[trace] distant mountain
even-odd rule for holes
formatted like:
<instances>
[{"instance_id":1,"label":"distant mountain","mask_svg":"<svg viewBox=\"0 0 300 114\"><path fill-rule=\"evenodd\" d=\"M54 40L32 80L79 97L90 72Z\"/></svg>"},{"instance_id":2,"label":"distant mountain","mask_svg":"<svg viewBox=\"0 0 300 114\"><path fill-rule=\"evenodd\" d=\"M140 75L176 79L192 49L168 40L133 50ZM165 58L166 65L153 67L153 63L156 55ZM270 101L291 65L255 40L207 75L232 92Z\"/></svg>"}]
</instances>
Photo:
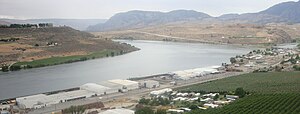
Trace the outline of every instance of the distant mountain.
<instances>
[{"instance_id":1,"label":"distant mountain","mask_svg":"<svg viewBox=\"0 0 300 114\"><path fill-rule=\"evenodd\" d=\"M226 22L227 21L240 22L261 24L272 23L284 22L289 23L299 23L300 21L300 1L296 2L286 2L275 5L263 11L256 13L247 13L239 15L237 14L228 14L218 17L219 19Z\"/></svg>"},{"instance_id":2,"label":"distant mountain","mask_svg":"<svg viewBox=\"0 0 300 114\"><path fill-rule=\"evenodd\" d=\"M300 1L296 2L286 2L275 5L263 11L255 13L235 14L227 14L217 17L212 17L207 14L191 10L177 10L165 13L161 12L147 11L131 11L123 13L119 13L110 18L106 23L101 23L93 26L89 26L87 30L90 31L104 31L124 29L143 27L151 25L165 24L169 23L185 21L197 21L205 23L221 22L248 23L256 24L279 23L283 22L286 23L300 23Z\"/></svg>"},{"instance_id":3,"label":"distant mountain","mask_svg":"<svg viewBox=\"0 0 300 114\"><path fill-rule=\"evenodd\" d=\"M11 23L1 20L0 21L0 25L9 25Z\"/></svg>"},{"instance_id":4,"label":"distant mountain","mask_svg":"<svg viewBox=\"0 0 300 114\"><path fill-rule=\"evenodd\" d=\"M78 30L87 30L85 29L89 26L94 25L101 23L103 23L107 20L105 19L29 19L25 20L9 19L0 19L0 23L2 21L10 23L22 24L31 23L52 23L57 26L62 26L64 25L69 26Z\"/></svg>"},{"instance_id":5,"label":"distant mountain","mask_svg":"<svg viewBox=\"0 0 300 114\"><path fill-rule=\"evenodd\" d=\"M286 2L275 5L266 10L259 12L259 14L265 14L277 16L282 18L287 19L292 22L299 23L300 21L300 1L296 2Z\"/></svg>"},{"instance_id":6,"label":"distant mountain","mask_svg":"<svg viewBox=\"0 0 300 114\"><path fill-rule=\"evenodd\" d=\"M177 10L165 13L161 12L149 11L140 11L134 10L136 11L131 11L123 13L119 13L110 18L107 22L88 27L87 31L104 31L120 29L129 28L145 27L145 26L162 24L175 22L184 21L202 20L206 18L211 18L211 16L207 14L190 10Z\"/></svg>"}]
</instances>

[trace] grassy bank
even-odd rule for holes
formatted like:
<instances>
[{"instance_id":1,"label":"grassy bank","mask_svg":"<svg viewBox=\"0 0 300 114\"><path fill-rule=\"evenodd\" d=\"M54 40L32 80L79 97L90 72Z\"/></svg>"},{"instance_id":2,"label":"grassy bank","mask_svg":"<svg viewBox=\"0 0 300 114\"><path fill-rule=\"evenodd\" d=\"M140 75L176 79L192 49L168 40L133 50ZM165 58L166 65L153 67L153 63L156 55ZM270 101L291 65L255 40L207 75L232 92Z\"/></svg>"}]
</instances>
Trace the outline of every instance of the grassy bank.
<instances>
[{"instance_id":1,"label":"grassy bank","mask_svg":"<svg viewBox=\"0 0 300 114\"><path fill-rule=\"evenodd\" d=\"M53 57L44 59L36 60L28 62L18 62L12 65L10 69L11 70L13 71L16 70L30 68L34 68L48 66L56 65L61 64L70 63L75 62L88 60L93 59L106 57L110 57L120 55L124 53L122 51L112 50L103 50L105 51L96 52L86 55L67 56L59 57Z\"/></svg>"},{"instance_id":2,"label":"grassy bank","mask_svg":"<svg viewBox=\"0 0 300 114\"><path fill-rule=\"evenodd\" d=\"M195 110L187 114L191 114L241 114L239 113L248 114L259 113L259 114L263 113L270 114L300 114L300 102L298 102L300 99L300 72L271 72L269 73L254 73L246 74L234 77L227 78L200 84L180 88L177 90L184 91L196 91L194 92L203 91L207 91L216 92L223 91L221 92L228 91L234 91L236 88L241 87L247 91L251 94L223 107L213 109L203 110Z\"/></svg>"}]
</instances>

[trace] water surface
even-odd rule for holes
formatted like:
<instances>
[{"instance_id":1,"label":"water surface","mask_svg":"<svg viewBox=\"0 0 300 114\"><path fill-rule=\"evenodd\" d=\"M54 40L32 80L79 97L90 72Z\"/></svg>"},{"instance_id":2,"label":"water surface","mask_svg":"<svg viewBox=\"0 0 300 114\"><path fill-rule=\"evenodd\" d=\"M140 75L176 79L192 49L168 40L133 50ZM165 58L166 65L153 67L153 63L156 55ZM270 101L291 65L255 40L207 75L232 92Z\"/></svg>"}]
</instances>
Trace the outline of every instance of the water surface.
<instances>
[{"instance_id":1,"label":"water surface","mask_svg":"<svg viewBox=\"0 0 300 114\"><path fill-rule=\"evenodd\" d=\"M59 90L68 88L77 87L83 84L91 82L98 82L116 78L126 79L130 77L135 77L169 72L174 71L208 66L215 65L219 65L223 62L229 62L229 58L236 55L246 53L253 49L243 47L224 45L198 44L152 41L151 41L121 41L134 45L142 50L119 56L100 59L90 60L82 62L52 66L6 73L0 73L0 99L4 99L50 91Z\"/></svg>"}]
</instances>

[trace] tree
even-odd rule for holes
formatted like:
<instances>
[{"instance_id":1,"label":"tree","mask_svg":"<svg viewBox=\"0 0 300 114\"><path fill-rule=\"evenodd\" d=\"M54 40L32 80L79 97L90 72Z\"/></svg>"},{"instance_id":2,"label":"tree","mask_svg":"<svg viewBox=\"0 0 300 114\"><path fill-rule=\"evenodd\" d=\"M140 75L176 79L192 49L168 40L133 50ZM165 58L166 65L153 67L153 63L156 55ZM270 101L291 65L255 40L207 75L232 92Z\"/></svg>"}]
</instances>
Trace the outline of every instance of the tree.
<instances>
[{"instance_id":1,"label":"tree","mask_svg":"<svg viewBox=\"0 0 300 114\"><path fill-rule=\"evenodd\" d=\"M164 109L158 109L155 114L167 114L166 110Z\"/></svg>"},{"instance_id":2,"label":"tree","mask_svg":"<svg viewBox=\"0 0 300 114\"><path fill-rule=\"evenodd\" d=\"M298 60L300 59L299 55L297 54L295 59Z\"/></svg>"},{"instance_id":3,"label":"tree","mask_svg":"<svg viewBox=\"0 0 300 114\"><path fill-rule=\"evenodd\" d=\"M235 95L240 96L238 97L243 98L246 94L246 93L243 88L239 87L241 88L237 88L235 91Z\"/></svg>"},{"instance_id":4,"label":"tree","mask_svg":"<svg viewBox=\"0 0 300 114\"><path fill-rule=\"evenodd\" d=\"M195 110L199 109L197 105L193 104L189 107L189 109L194 110Z\"/></svg>"},{"instance_id":5,"label":"tree","mask_svg":"<svg viewBox=\"0 0 300 114\"><path fill-rule=\"evenodd\" d=\"M152 109L148 107L144 107L144 108L137 109L135 112L135 114L154 114L154 111Z\"/></svg>"},{"instance_id":6,"label":"tree","mask_svg":"<svg viewBox=\"0 0 300 114\"><path fill-rule=\"evenodd\" d=\"M2 69L3 72L8 72L9 71L9 67L7 66L3 66Z\"/></svg>"},{"instance_id":7,"label":"tree","mask_svg":"<svg viewBox=\"0 0 300 114\"><path fill-rule=\"evenodd\" d=\"M114 57L115 53L114 55L114 52L111 52L111 56Z\"/></svg>"},{"instance_id":8,"label":"tree","mask_svg":"<svg viewBox=\"0 0 300 114\"><path fill-rule=\"evenodd\" d=\"M213 98L214 100L218 100L219 96L219 94L216 94Z\"/></svg>"},{"instance_id":9,"label":"tree","mask_svg":"<svg viewBox=\"0 0 300 114\"><path fill-rule=\"evenodd\" d=\"M17 65L12 65L9 70L14 71L20 70L21 68L21 66Z\"/></svg>"},{"instance_id":10,"label":"tree","mask_svg":"<svg viewBox=\"0 0 300 114\"><path fill-rule=\"evenodd\" d=\"M139 101L139 104L145 104L145 105L149 104L150 100L150 99L141 98Z\"/></svg>"},{"instance_id":11,"label":"tree","mask_svg":"<svg viewBox=\"0 0 300 114\"><path fill-rule=\"evenodd\" d=\"M233 56L232 58L231 56L230 61L232 64L237 62L235 58Z\"/></svg>"}]
</instances>

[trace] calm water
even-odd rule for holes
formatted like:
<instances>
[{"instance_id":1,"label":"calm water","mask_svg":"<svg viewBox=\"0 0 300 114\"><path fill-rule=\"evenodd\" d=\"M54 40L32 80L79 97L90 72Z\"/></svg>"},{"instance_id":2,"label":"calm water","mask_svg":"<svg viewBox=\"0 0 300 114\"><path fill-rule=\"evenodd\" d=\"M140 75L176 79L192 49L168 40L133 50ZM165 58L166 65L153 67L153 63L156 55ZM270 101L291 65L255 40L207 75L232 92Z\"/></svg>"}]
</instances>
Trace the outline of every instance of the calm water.
<instances>
[{"instance_id":1,"label":"calm water","mask_svg":"<svg viewBox=\"0 0 300 114\"><path fill-rule=\"evenodd\" d=\"M252 49L242 47L222 45L198 44L152 41L122 41L133 45L140 48L142 50L119 56L74 63L40 68L18 71L16 72L0 73L0 99L10 98L20 96L50 91L76 87L89 82L98 82L110 79L118 79L116 78L126 79L130 77L135 77L168 72L215 65L219 65L223 62L229 62L229 58L238 54L243 54L248 52Z\"/></svg>"}]
</instances>

